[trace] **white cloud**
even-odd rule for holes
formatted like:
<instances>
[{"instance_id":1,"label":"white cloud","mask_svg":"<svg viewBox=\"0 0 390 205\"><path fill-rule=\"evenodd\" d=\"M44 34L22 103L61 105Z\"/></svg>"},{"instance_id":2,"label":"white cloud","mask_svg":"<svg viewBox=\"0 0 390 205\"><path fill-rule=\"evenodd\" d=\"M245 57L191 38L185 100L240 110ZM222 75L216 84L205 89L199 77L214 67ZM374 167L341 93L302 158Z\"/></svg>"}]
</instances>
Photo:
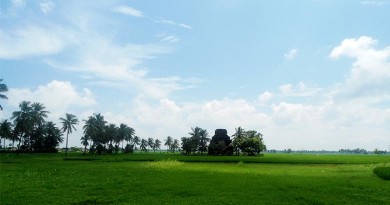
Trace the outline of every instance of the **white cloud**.
<instances>
[{"instance_id":1,"label":"white cloud","mask_svg":"<svg viewBox=\"0 0 390 205\"><path fill-rule=\"evenodd\" d=\"M82 91L78 90L69 82L58 81L54 80L46 85L39 86L36 90L21 88L11 88L8 93L8 102L11 106L16 107L24 100L34 102L39 102L44 104L51 113L49 117L56 119L63 115L66 112L82 107L88 107L96 104L94 97L90 90L85 88Z\"/></svg>"},{"instance_id":2,"label":"white cloud","mask_svg":"<svg viewBox=\"0 0 390 205\"><path fill-rule=\"evenodd\" d=\"M289 96L304 97L313 96L317 94L322 89L315 87L309 87L305 84L302 82L300 82L296 85L288 84L284 84L279 86L279 90L281 91L282 96L288 97Z\"/></svg>"},{"instance_id":3,"label":"white cloud","mask_svg":"<svg viewBox=\"0 0 390 205\"><path fill-rule=\"evenodd\" d=\"M193 28L189 25L181 23L178 23L174 21L162 18L159 19L155 21L155 22L168 25L173 26L179 27L187 29L191 29Z\"/></svg>"},{"instance_id":4,"label":"white cloud","mask_svg":"<svg viewBox=\"0 0 390 205\"><path fill-rule=\"evenodd\" d=\"M260 95L259 95L258 99L260 102L261 103L265 103L269 101L273 96L273 94L267 91L265 92L264 92Z\"/></svg>"},{"instance_id":5,"label":"white cloud","mask_svg":"<svg viewBox=\"0 0 390 205\"><path fill-rule=\"evenodd\" d=\"M298 50L296 49L291 49L291 50L284 54L284 58L288 60L290 60L294 59L298 52Z\"/></svg>"},{"instance_id":6,"label":"white cloud","mask_svg":"<svg viewBox=\"0 0 390 205\"><path fill-rule=\"evenodd\" d=\"M143 17L143 12L140 11L131 7L127 6L117 6L112 9L112 11L126 15L131 16L139 17Z\"/></svg>"},{"instance_id":7,"label":"white cloud","mask_svg":"<svg viewBox=\"0 0 390 205\"><path fill-rule=\"evenodd\" d=\"M389 99L390 95L390 90L388 89L390 86L390 64L389 60L390 56L390 47L379 49L374 48L378 43L374 38L363 36L357 39L346 39L338 46L333 49L330 54L330 57L336 59L340 57L345 56L355 59L351 70L343 86L339 90L339 95L355 98L366 98L383 100L385 99Z\"/></svg>"},{"instance_id":8,"label":"white cloud","mask_svg":"<svg viewBox=\"0 0 390 205\"><path fill-rule=\"evenodd\" d=\"M160 41L170 43L174 43L180 41L180 39L176 36L172 36L174 35L170 36L167 36L161 39L163 40Z\"/></svg>"},{"instance_id":9,"label":"white cloud","mask_svg":"<svg viewBox=\"0 0 390 205\"><path fill-rule=\"evenodd\" d=\"M67 38L66 32L60 29L56 28L47 28L36 26L29 26L13 30L4 30L0 29L0 58L9 59L16 59L24 57L32 56L47 55L54 54L59 52L65 47Z\"/></svg>"},{"instance_id":10,"label":"white cloud","mask_svg":"<svg viewBox=\"0 0 390 205\"><path fill-rule=\"evenodd\" d=\"M45 14L47 14L52 11L55 6L56 5L52 2L51 1L47 2L44 2L39 4L41 11Z\"/></svg>"}]
</instances>

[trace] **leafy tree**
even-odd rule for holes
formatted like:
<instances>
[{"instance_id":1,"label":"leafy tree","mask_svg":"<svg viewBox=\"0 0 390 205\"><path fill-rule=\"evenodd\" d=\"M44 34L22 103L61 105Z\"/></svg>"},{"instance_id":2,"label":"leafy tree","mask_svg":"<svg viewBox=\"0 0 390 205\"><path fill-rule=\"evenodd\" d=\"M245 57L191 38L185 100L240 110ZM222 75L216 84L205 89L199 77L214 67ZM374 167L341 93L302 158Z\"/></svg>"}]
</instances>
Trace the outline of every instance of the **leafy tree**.
<instances>
[{"instance_id":1,"label":"leafy tree","mask_svg":"<svg viewBox=\"0 0 390 205\"><path fill-rule=\"evenodd\" d=\"M193 138L189 137L183 137L181 138L182 146L182 151L187 155L191 154L191 153L196 151L196 145L198 144L194 143L194 142Z\"/></svg>"},{"instance_id":2,"label":"leafy tree","mask_svg":"<svg viewBox=\"0 0 390 205\"><path fill-rule=\"evenodd\" d=\"M237 155L240 155L240 151L239 147L242 142L243 141L245 132L244 129L239 126L238 128L235 128L235 134L231 135L234 137L233 140L233 147Z\"/></svg>"},{"instance_id":3,"label":"leafy tree","mask_svg":"<svg viewBox=\"0 0 390 205\"><path fill-rule=\"evenodd\" d=\"M77 125L79 122L76 116L72 114L66 113L65 119L61 117L60 120L62 124L62 131L67 133L66 137L66 141L65 156L67 155L68 149L68 136L70 132L71 134L73 130L76 130L75 125Z\"/></svg>"},{"instance_id":4,"label":"leafy tree","mask_svg":"<svg viewBox=\"0 0 390 205\"><path fill-rule=\"evenodd\" d=\"M20 111L13 111L11 119L15 120L14 121L14 132L19 140L18 145L18 153L17 151L18 154L21 148L21 144L22 140L27 138L31 133L33 129L33 118L31 114L32 111L31 102L27 101L22 101L19 105Z\"/></svg>"},{"instance_id":5,"label":"leafy tree","mask_svg":"<svg viewBox=\"0 0 390 205\"><path fill-rule=\"evenodd\" d=\"M12 123L7 120L2 120L0 123L0 135L3 139L3 148L5 148L5 140L7 139L11 140L13 135L12 130Z\"/></svg>"},{"instance_id":6,"label":"leafy tree","mask_svg":"<svg viewBox=\"0 0 390 205\"><path fill-rule=\"evenodd\" d=\"M114 149L113 142L115 142L117 140L118 136L119 135L118 130L115 124L110 123L110 124L105 126L104 131L104 137L106 142L109 143L108 147L109 147L107 151L109 152L107 153L112 153Z\"/></svg>"},{"instance_id":7,"label":"leafy tree","mask_svg":"<svg viewBox=\"0 0 390 205\"><path fill-rule=\"evenodd\" d=\"M260 153L261 152L266 150L266 147L263 142L262 134L254 130L248 130L250 131L246 131L245 134L244 138L240 144L238 148L242 150L242 152L249 156L253 156Z\"/></svg>"},{"instance_id":8,"label":"leafy tree","mask_svg":"<svg viewBox=\"0 0 390 205\"><path fill-rule=\"evenodd\" d=\"M63 141L61 130L52 122L50 121L45 124L44 129L45 136L44 141L44 150L42 151L49 152L57 152L56 146L57 147L60 143L64 142Z\"/></svg>"},{"instance_id":9,"label":"leafy tree","mask_svg":"<svg viewBox=\"0 0 390 205\"><path fill-rule=\"evenodd\" d=\"M172 151L172 147L171 147L173 142L172 141L172 137L168 136L166 140L165 139L165 144L163 145L167 146L167 153L169 149L171 151Z\"/></svg>"},{"instance_id":10,"label":"leafy tree","mask_svg":"<svg viewBox=\"0 0 390 205\"><path fill-rule=\"evenodd\" d=\"M8 99L6 95L5 94L1 94L8 91L8 89L6 85L7 84L1 83L3 80L4 79L0 79L0 99ZM0 104L0 110L3 110L2 106Z\"/></svg>"}]
</instances>

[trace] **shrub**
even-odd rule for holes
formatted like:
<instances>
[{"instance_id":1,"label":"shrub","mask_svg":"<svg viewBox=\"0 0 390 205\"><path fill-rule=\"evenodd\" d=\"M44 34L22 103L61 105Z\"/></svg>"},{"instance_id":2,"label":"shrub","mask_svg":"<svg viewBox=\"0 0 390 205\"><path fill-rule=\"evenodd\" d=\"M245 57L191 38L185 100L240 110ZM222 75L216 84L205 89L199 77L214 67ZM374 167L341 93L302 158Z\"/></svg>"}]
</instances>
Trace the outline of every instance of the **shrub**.
<instances>
[{"instance_id":1,"label":"shrub","mask_svg":"<svg viewBox=\"0 0 390 205\"><path fill-rule=\"evenodd\" d=\"M379 177L385 180L390 180L390 167L377 167L373 169L374 174L375 174Z\"/></svg>"}]
</instances>

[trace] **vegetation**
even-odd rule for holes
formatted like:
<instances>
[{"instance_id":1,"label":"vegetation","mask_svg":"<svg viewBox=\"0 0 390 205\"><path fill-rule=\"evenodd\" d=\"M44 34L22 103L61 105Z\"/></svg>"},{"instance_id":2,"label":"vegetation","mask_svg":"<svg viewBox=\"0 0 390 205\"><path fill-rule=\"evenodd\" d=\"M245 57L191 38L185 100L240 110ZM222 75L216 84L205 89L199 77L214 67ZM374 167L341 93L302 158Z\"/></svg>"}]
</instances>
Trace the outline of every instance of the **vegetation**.
<instances>
[{"instance_id":1,"label":"vegetation","mask_svg":"<svg viewBox=\"0 0 390 205\"><path fill-rule=\"evenodd\" d=\"M390 162L389 156L383 155L319 155L268 154L263 157L231 156L187 156L176 154L157 153L125 155L95 155L83 156L73 153L68 153L68 158L97 159L93 161L63 160L62 154L39 154L31 155L23 154L19 156L8 154L2 154L0 158L0 192L1 204L388 204L390 188L388 181L381 180L371 173L378 163L388 166ZM241 161L235 163L207 162L190 163L175 159L175 156L184 159L237 159ZM255 160L268 160L270 163L247 163ZM148 157L154 161L136 161ZM130 161L125 159L135 159Z\"/></svg>"},{"instance_id":2,"label":"vegetation","mask_svg":"<svg viewBox=\"0 0 390 205\"><path fill-rule=\"evenodd\" d=\"M382 167L376 167L373 171L377 176L385 180L390 180L390 167L384 167L380 166Z\"/></svg>"}]
</instances>

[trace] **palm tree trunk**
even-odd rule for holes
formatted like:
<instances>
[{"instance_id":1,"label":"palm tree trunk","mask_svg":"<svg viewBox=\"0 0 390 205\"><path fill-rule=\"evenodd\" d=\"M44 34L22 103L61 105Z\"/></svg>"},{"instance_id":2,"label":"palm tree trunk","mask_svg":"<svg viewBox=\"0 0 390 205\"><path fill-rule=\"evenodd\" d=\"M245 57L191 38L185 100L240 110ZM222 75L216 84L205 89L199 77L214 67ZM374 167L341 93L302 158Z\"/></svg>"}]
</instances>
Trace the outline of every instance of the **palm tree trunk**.
<instances>
[{"instance_id":1,"label":"palm tree trunk","mask_svg":"<svg viewBox=\"0 0 390 205\"><path fill-rule=\"evenodd\" d=\"M83 155L85 156L86 154L86 146L85 144L84 153Z\"/></svg>"},{"instance_id":2,"label":"palm tree trunk","mask_svg":"<svg viewBox=\"0 0 390 205\"><path fill-rule=\"evenodd\" d=\"M65 156L67 156L68 146L68 136L69 132L67 132L66 143Z\"/></svg>"}]
</instances>

